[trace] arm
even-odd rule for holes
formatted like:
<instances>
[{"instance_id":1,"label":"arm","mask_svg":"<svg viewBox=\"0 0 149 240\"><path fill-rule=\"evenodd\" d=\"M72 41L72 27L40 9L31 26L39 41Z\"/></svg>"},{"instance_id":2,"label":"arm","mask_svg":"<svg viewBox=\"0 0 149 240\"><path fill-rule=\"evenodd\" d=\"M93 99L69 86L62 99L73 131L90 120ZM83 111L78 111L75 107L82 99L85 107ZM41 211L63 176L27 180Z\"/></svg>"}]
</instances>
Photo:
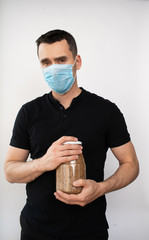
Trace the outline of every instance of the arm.
<instances>
[{"instance_id":1,"label":"arm","mask_svg":"<svg viewBox=\"0 0 149 240\"><path fill-rule=\"evenodd\" d=\"M78 139L74 137L64 136L59 139L52 144L49 148L44 156L38 159L36 159L32 161L26 161L29 155L29 150L26 150L10 146L8 149L8 151L4 167L6 178L9 182L14 183L14 182L19 183L25 183L30 182L34 180L42 174L47 171L50 171L56 169L61 163L69 161L75 160L82 151L82 146L76 145L71 144L63 145L64 142L69 141L77 141Z\"/></svg>"},{"instance_id":2,"label":"arm","mask_svg":"<svg viewBox=\"0 0 149 240\"><path fill-rule=\"evenodd\" d=\"M119 167L115 173L110 177L103 182L104 186L105 192L106 193L116 190L120 189L126 186L136 179L139 173L139 165L138 160L136 155L135 150L132 143L130 142L128 143L123 145L119 147L113 148L111 150L119 162Z\"/></svg>"},{"instance_id":3,"label":"arm","mask_svg":"<svg viewBox=\"0 0 149 240\"><path fill-rule=\"evenodd\" d=\"M130 142L128 143L123 145L119 147L113 148L111 149L116 158L118 159L119 163L119 167L115 173L110 177L104 181L102 182L96 182L92 180L83 180L81 179L75 182L74 181L74 186L83 186L83 189L81 193L77 195L72 194L68 195L60 191L59 191L55 194L56 198L68 204L78 204L76 205L84 206L89 203L93 201L97 198L103 195L112 191L120 189L128 185L129 184L134 180L135 180L138 175L139 171L139 166L135 151L132 143Z\"/></svg>"},{"instance_id":4,"label":"arm","mask_svg":"<svg viewBox=\"0 0 149 240\"><path fill-rule=\"evenodd\" d=\"M27 159L29 155L29 150L26 150L10 146L9 146L5 163L4 168L5 174L7 181L11 182L12 183L16 182L19 183L25 183L30 182L32 181L43 173L43 172L39 170L39 166L38 165L39 161L32 161L26 162Z\"/></svg>"}]
</instances>

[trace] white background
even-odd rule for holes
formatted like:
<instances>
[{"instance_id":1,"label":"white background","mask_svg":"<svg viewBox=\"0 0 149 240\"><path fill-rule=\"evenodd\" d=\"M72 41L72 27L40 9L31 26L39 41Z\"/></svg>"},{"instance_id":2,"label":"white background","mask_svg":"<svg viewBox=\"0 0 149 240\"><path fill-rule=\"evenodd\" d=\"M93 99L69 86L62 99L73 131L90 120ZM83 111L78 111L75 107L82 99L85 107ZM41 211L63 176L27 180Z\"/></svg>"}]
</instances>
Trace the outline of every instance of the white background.
<instances>
[{"instance_id":1,"label":"white background","mask_svg":"<svg viewBox=\"0 0 149 240\"><path fill-rule=\"evenodd\" d=\"M49 91L48 87L44 81L36 53L36 47L35 40L42 34L50 30L58 28L69 31L76 39L83 64L81 69L78 73L78 79L79 85L90 91L109 99L117 104L124 114L133 143L134 143L140 164L140 174L136 181L124 189L111 193L107 194L107 199L108 205L107 212L110 228L110 240L148 240L149 238L149 164L148 158L149 154L149 148L148 144L149 140L149 69L149 1L141 0L106 1L94 0L77 0L73 1L69 0L44 0L40 1L32 0L1 0L0 4L0 117L0 150L1 154L0 171L0 240L15 240L19 239L19 216L26 199L24 184L11 184L7 182L4 177L3 166L15 118L18 111L22 104ZM118 166L117 161L109 151L106 164L105 173L105 178L113 173Z\"/></svg>"}]
</instances>

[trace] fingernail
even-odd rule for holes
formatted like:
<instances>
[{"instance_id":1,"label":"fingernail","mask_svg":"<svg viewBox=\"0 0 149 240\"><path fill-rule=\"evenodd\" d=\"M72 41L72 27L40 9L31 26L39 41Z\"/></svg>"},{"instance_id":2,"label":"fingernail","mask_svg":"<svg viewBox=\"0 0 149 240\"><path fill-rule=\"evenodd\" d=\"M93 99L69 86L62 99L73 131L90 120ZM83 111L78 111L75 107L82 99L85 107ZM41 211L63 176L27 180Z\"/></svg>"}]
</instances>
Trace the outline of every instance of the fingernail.
<instances>
[{"instance_id":1,"label":"fingernail","mask_svg":"<svg viewBox=\"0 0 149 240\"><path fill-rule=\"evenodd\" d=\"M57 190L57 193L60 194L62 192L59 190Z\"/></svg>"},{"instance_id":2,"label":"fingernail","mask_svg":"<svg viewBox=\"0 0 149 240\"><path fill-rule=\"evenodd\" d=\"M78 181L74 181L73 184L73 185L77 185L78 183Z\"/></svg>"}]
</instances>

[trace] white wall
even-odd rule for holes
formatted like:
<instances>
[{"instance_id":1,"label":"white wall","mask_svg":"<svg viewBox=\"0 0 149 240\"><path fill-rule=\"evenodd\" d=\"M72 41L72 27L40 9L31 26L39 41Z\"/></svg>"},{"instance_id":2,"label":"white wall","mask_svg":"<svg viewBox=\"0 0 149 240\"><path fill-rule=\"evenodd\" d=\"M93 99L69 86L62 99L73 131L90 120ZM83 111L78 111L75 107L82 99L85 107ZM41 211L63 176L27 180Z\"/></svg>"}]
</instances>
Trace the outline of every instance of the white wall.
<instances>
[{"instance_id":1,"label":"white wall","mask_svg":"<svg viewBox=\"0 0 149 240\"><path fill-rule=\"evenodd\" d=\"M149 167L149 163L148 159L149 153L148 141L149 129L149 88L149 1L141 0L106 1L94 0L79 0L73 1L69 0L57 1L45 0L39 1L15 0L11 1L7 0L1 0L0 4L0 116L0 149L1 153L0 172L0 240L15 240L19 239L19 214L25 202L25 184L11 184L6 182L3 171L3 165L9 142L14 121L17 113L22 104L32 99L49 91L48 87L44 81L38 60L36 54L36 49L35 40L42 34L50 30L57 28L64 29L70 32L76 38L83 63L82 69L78 73L79 85L106 98L116 103L124 114L132 140L135 146L140 163L141 172L137 180L126 188L107 195L108 207L107 212L110 228L110 240L147 240L149 237L149 189L148 185L149 179L148 171ZM117 162L109 151L105 172L106 177L113 173L117 166Z\"/></svg>"}]
</instances>

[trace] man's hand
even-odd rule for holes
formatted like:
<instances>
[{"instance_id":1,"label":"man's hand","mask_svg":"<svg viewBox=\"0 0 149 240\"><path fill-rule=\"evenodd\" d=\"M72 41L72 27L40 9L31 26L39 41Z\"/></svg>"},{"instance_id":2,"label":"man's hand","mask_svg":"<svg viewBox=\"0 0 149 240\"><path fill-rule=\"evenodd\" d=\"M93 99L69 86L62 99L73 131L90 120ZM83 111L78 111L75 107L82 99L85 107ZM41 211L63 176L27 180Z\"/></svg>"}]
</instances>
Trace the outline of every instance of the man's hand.
<instances>
[{"instance_id":1,"label":"man's hand","mask_svg":"<svg viewBox=\"0 0 149 240\"><path fill-rule=\"evenodd\" d=\"M136 179L139 173L139 165L137 157L132 143L130 142L129 142L121 146L117 147L111 149L113 153L118 160L119 162L119 166L115 173L111 176L102 182L96 182L92 180L83 180L81 179L75 182L74 181L74 186L83 186L82 192L81 193L77 195L71 194L66 194L60 191L58 191L54 194L57 199L68 204L74 204L82 206L84 206L89 203L93 201L99 197L105 194L122 188L126 186Z\"/></svg>"},{"instance_id":2,"label":"man's hand","mask_svg":"<svg viewBox=\"0 0 149 240\"><path fill-rule=\"evenodd\" d=\"M30 182L34 180L41 175L46 171L50 171L57 168L61 163L77 159L79 154L82 152L82 146L81 146L77 144L68 144L64 145L63 143L69 141L78 141L78 139L74 137L68 136L63 136L53 143L49 148L44 156L33 161L26 161L29 155L29 150L26 150L10 146L9 147L5 163L5 172L6 178L9 182L14 183L26 183Z\"/></svg>"},{"instance_id":3,"label":"man's hand","mask_svg":"<svg viewBox=\"0 0 149 240\"><path fill-rule=\"evenodd\" d=\"M67 194L63 192L58 190L58 191L54 193L55 197L59 200L67 204L75 205L79 205L83 207L96 199L100 196L102 196L104 193L102 188L102 184L97 182L93 180L88 180L80 179L76 181L72 184L76 187L83 186L81 193L77 194Z\"/></svg>"},{"instance_id":4,"label":"man's hand","mask_svg":"<svg viewBox=\"0 0 149 240\"><path fill-rule=\"evenodd\" d=\"M60 138L51 145L47 151L47 153L42 157L42 161L40 160L43 166L43 170L46 171L50 171L56 169L60 164L70 161L75 160L79 157L77 156L82 153L82 146L77 144L64 144L65 142L70 141L78 141L78 139L74 137L70 136L64 136Z\"/></svg>"}]
</instances>

